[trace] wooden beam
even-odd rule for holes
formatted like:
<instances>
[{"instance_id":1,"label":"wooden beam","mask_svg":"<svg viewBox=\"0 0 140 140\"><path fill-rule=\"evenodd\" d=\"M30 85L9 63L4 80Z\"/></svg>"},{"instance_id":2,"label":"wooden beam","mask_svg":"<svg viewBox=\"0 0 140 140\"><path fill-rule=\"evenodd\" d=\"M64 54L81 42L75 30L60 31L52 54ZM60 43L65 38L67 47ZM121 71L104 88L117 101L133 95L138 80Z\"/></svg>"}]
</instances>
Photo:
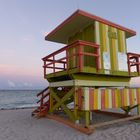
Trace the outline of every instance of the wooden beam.
<instances>
[{"instance_id":1,"label":"wooden beam","mask_svg":"<svg viewBox=\"0 0 140 140\"><path fill-rule=\"evenodd\" d=\"M62 99L59 98L53 90L53 88L50 88L50 91L52 96L57 102L50 110L50 112L52 112L57 108L60 106L62 107L65 113L69 116L72 121L75 121L75 117L73 113L64 103L69 97L73 95L74 89L73 87Z\"/></svg>"},{"instance_id":2,"label":"wooden beam","mask_svg":"<svg viewBox=\"0 0 140 140\"><path fill-rule=\"evenodd\" d=\"M140 118L140 115L135 115L137 116L126 117L128 118L123 118L115 120L105 122L96 124L95 125L91 125L89 126L91 130L92 128L94 131L95 128L104 126L109 125L116 123L127 121L136 119Z\"/></svg>"},{"instance_id":3,"label":"wooden beam","mask_svg":"<svg viewBox=\"0 0 140 140\"><path fill-rule=\"evenodd\" d=\"M127 86L125 85L129 86L129 82L117 82L113 81L115 82L105 81L100 81L86 80L68 80L66 81L52 82L49 83L49 87L55 87L70 86L103 86L101 85L108 86L117 86L115 85L120 86Z\"/></svg>"},{"instance_id":4,"label":"wooden beam","mask_svg":"<svg viewBox=\"0 0 140 140\"><path fill-rule=\"evenodd\" d=\"M56 115L47 115L47 116L48 119L52 119L59 122L60 123L62 123L77 130L88 135L92 133L94 131L88 128L83 127L79 125L73 123L68 120L65 119Z\"/></svg>"},{"instance_id":5,"label":"wooden beam","mask_svg":"<svg viewBox=\"0 0 140 140\"><path fill-rule=\"evenodd\" d=\"M121 118L132 116L130 115L116 112L112 112L106 111L96 110L98 111L93 111L93 112L107 115Z\"/></svg>"}]
</instances>

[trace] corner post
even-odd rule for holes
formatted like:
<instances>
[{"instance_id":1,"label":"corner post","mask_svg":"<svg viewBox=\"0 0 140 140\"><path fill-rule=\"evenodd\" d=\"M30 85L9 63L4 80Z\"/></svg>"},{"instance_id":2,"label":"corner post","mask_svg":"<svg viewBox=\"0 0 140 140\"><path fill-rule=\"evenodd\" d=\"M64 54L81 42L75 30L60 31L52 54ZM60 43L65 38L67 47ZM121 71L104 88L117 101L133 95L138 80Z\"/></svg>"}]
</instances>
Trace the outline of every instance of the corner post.
<instances>
[{"instance_id":1,"label":"corner post","mask_svg":"<svg viewBox=\"0 0 140 140\"><path fill-rule=\"evenodd\" d=\"M137 107L137 112L139 116L140 114L140 103Z\"/></svg>"},{"instance_id":2,"label":"corner post","mask_svg":"<svg viewBox=\"0 0 140 140\"><path fill-rule=\"evenodd\" d=\"M88 129L90 122L90 112L89 111L85 111L85 127L87 127Z\"/></svg>"}]
</instances>

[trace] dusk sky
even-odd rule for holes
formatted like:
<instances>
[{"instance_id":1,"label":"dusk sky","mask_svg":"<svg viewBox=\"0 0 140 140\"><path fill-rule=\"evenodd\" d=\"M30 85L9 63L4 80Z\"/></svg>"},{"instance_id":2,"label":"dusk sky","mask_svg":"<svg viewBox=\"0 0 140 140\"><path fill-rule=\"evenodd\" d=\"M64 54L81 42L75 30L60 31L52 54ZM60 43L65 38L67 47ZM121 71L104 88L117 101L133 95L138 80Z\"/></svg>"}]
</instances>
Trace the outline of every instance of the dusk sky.
<instances>
[{"instance_id":1,"label":"dusk sky","mask_svg":"<svg viewBox=\"0 0 140 140\"><path fill-rule=\"evenodd\" d=\"M43 77L43 69L42 67L43 63L41 59L43 57L62 47L64 45L50 42L44 40L44 36L54 29L58 25L69 16L78 9L80 9L104 18L126 27L135 30L138 35L127 40L127 45L128 51L133 52L140 53L140 0L0 0L0 89L40 89L46 87L48 83L46 81ZM140 78L137 78L132 81L132 84L140 85Z\"/></svg>"}]
</instances>

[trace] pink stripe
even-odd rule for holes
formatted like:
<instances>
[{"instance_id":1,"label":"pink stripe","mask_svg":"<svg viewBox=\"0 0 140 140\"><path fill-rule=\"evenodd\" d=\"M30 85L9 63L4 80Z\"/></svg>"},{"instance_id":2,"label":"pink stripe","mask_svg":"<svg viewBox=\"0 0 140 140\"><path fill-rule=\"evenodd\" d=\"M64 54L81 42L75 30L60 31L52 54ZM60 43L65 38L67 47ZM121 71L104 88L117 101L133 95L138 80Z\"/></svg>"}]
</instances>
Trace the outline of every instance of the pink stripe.
<instances>
[{"instance_id":1,"label":"pink stripe","mask_svg":"<svg viewBox=\"0 0 140 140\"><path fill-rule=\"evenodd\" d=\"M124 103L124 94L123 89L120 89L121 99L121 106L124 107L125 106Z\"/></svg>"},{"instance_id":2,"label":"pink stripe","mask_svg":"<svg viewBox=\"0 0 140 140\"><path fill-rule=\"evenodd\" d=\"M105 90L103 88L101 91L101 108L104 109L105 109Z\"/></svg>"},{"instance_id":3,"label":"pink stripe","mask_svg":"<svg viewBox=\"0 0 140 140\"><path fill-rule=\"evenodd\" d=\"M82 109L82 88L79 88L78 91L78 108L81 109Z\"/></svg>"}]
</instances>

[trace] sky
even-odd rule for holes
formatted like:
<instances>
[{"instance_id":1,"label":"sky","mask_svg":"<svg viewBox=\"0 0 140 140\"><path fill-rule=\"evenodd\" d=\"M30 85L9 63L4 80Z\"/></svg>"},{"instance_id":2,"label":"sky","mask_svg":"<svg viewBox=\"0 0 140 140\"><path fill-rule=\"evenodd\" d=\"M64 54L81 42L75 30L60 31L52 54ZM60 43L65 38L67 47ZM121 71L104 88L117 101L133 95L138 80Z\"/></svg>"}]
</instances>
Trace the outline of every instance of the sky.
<instances>
[{"instance_id":1,"label":"sky","mask_svg":"<svg viewBox=\"0 0 140 140\"><path fill-rule=\"evenodd\" d=\"M133 52L140 53L140 15L139 17L140 9L140 0L77 0L0 0L0 89L41 89L47 86L48 82L43 77L43 69L42 67L43 63L41 59L45 56L62 47L62 44L58 44L44 40L45 35L47 34L74 12L78 9L80 9L104 18L126 27L135 30L138 35L127 40L127 46L128 52ZM131 85L140 85L140 78L136 78L131 81Z\"/></svg>"}]
</instances>

